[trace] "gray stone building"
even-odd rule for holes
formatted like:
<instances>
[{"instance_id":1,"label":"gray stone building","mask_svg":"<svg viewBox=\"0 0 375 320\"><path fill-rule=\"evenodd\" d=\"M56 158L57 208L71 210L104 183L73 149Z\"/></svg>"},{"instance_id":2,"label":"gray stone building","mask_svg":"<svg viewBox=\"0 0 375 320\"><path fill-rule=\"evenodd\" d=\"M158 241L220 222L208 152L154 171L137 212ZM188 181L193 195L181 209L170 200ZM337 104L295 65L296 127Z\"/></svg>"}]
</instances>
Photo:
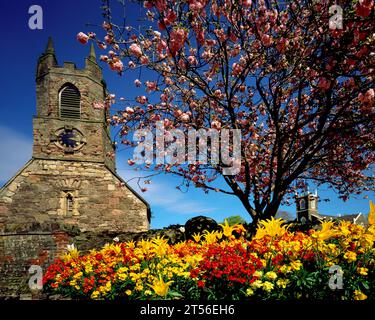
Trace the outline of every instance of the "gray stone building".
<instances>
[{"instance_id":1,"label":"gray stone building","mask_svg":"<svg viewBox=\"0 0 375 320\"><path fill-rule=\"evenodd\" d=\"M311 223L315 223L321 221L349 221L353 223L365 226L367 223L367 219L362 213L350 214L339 214L335 216L331 215L326 215L318 213L318 204L319 196L316 190L314 194L308 190L300 194L296 194L295 197L296 205L297 221L302 224Z\"/></svg>"},{"instance_id":2,"label":"gray stone building","mask_svg":"<svg viewBox=\"0 0 375 320\"><path fill-rule=\"evenodd\" d=\"M65 62L62 67L58 65L52 41L50 38L46 50L38 60L36 75L36 115L33 120L33 133L34 139L32 159L11 179L0 189L0 231L5 232L8 224L29 223L43 224L50 221L78 227L81 231L102 231L139 232L148 230L150 221L150 208L146 201L130 187L116 174L114 145L111 140L110 135L108 108L93 108L94 103L103 103L107 95L106 85L102 78L102 70L97 64L94 47L91 46L89 55L85 60L85 68L77 69L74 63Z\"/></svg>"}]
</instances>

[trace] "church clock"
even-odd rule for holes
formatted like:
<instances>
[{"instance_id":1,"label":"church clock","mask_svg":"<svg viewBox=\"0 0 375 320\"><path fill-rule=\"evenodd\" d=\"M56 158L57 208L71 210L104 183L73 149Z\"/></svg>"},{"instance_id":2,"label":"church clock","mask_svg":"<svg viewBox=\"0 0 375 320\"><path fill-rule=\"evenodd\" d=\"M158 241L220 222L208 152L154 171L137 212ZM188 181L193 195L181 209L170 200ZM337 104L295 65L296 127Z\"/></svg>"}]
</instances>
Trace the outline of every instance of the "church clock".
<instances>
[{"instance_id":1,"label":"church clock","mask_svg":"<svg viewBox=\"0 0 375 320\"><path fill-rule=\"evenodd\" d=\"M86 140L83 135L78 129L67 126L63 128L58 130L55 135L54 139L53 139L57 146L64 150L67 153L72 153L82 148L86 142Z\"/></svg>"}]
</instances>

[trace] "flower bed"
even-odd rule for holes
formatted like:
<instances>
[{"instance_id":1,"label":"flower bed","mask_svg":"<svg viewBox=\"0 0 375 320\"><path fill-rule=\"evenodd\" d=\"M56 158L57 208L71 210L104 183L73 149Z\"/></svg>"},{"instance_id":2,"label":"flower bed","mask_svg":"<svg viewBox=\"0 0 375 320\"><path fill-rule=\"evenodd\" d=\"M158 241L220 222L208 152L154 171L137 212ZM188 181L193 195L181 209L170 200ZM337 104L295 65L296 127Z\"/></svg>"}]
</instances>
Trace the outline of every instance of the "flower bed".
<instances>
[{"instance_id":1,"label":"flower bed","mask_svg":"<svg viewBox=\"0 0 375 320\"><path fill-rule=\"evenodd\" d=\"M374 256L375 224L371 225L367 228L347 222L342 222L336 225L332 222L323 222L320 231L311 230L307 233L290 232L281 219L271 219L260 223L258 230L252 240L246 240L243 236L245 230L240 226L222 225L222 232L207 232L202 235L195 235L193 240L186 241L170 246L164 238L157 238L146 241L107 244L102 248L81 256L75 247L71 247L68 252L49 267L43 279L45 291L82 299L276 299L280 300L297 299L316 299L353 300L374 299L375 274L374 269Z\"/></svg>"}]
</instances>

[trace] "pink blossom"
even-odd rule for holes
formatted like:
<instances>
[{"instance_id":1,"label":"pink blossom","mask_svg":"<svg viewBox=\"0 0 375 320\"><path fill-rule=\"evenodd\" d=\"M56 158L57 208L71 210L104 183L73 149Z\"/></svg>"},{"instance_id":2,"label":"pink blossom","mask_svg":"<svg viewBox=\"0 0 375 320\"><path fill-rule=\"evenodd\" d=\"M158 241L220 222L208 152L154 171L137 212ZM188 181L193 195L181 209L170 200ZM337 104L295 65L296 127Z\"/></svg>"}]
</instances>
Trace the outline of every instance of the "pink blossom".
<instances>
[{"instance_id":1,"label":"pink blossom","mask_svg":"<svg viewBox=\"0 0 375 320\"><path fill-rule=\"evenodd\" d=\"M144 1L143 4L144 8L148 9L152 9L153 5L151 1Z\"/></svg>"},{"instance_id":2,"label":"pink blossom","mask_svg":"<svg viewBox=\"0 0 375 320\"><path fill-rule=\"evenodd\" d=\"M330 80L327 79L323 77L321 77L318 82L318 86L320 89L327 90L330 88L330 82L331 84Z\"/></svg>"},{"instance_id":3,"label":"pink blossom","mask_svg":"<svg viewBox=\"0 0 375 320\"><path fill-rule=\"evenodd\" d=\"M134 83L136 87L140 87L142 84L142 82L138 79L137 78L134 82Z\"/></svg>"},{"instance_id":4,"label":"pink blossom","mask_svg":"<svg viewBox=\"0 0 375 320\"><path fill-rule=\"evenodd\" d=\"M286 49L286 48L289 44L289 40L285 39L286 38L281 38L277 44L276 47L279 52L284 53Z\"/></svg>"},{"instance_id":5,"label":"pink blossom","mask_svg":"<svg viewBox=\"0 0 375 320\"><path fill-rule=\"evenodd\" d=\"M357 2L356 11L357 15L361 16L362 17L368 17L371 13L374 4L373 0L359 0L358 4Z\"/></svg>"},{"instance_id":6,"label":"pink blossom","mask_svg":"<svg viewBox=\"0 0 375 320\"><path fill-rule=\"evenodd\" d=\"M154 91L157 89L157 85L156 82L146 81L145 84L147 88L148 93L149 92Z\"/></svg>"},{"instance_id":7,"label":"pink blossom","mask_svg":"<svg viewBox=\"0 0 375 320\"><path fill-rule=\"evenodd\" d=\"M166 29L166 26L164 22L159 20L157 23L159 30L163 30L162 31Z\"/></svg>"},{"instance_id":8,"label":"pink blossom","mask_svg":"<svg viewBox=\"0 0 375 320\"><path fill-rule=\"evenodd\" d=\"M106 55L100 55L100 60L103 61L107 61L108 60L108 56Z\"/></svg>"},{"instance_id":9,"label":"pink blossom","mask_svg":"<svg viewBox=\"0 0 375 320\"><path fill-rule=\"evenodd\" d=\"M220 122L216 120L215 120L211 122L211 127L218 130L221 128L221 122Z\"/></svg>"},{"instance_id":10,"label":"pink blossom","mask_svg":"<svg viewBox=\"0 0 375 320\"><path fill-rule=\"evenodd\" d=\"M370 103L374 101L375 93L374 89L370 89L364 94L360 93L358 96L358 99L361 103L366 104Z\"/></svg>"},{"instance_id":11,"label":"pink blossom","mask_svg":"<svg viewBox=\"0 0 375 320\"><path fill-rule=\"evenodd\" d=\"M77 39L80 43L85 44L88 42L89 38L90 37L86 34L82 32L79 32L77 35Z\"/></svg>"},{"instance_id":12,"label":"pink blossom","mask_svg":"<svg viewBox=\"0 0 375 320\"><path fill-rule=\"evenodd\" d=\"M174 115L176 118L180 117L183 113L180 109L178 109L174 111Z\"/></svg>"},{"instance_id":13,"label":"pink blossom","mask_svg":"<svg viewBox=\"0 0 375 320\"><path fill-rule=\"evenodd\" d=\"M201 45L205 44L204 43L205 35L205 31L202 29L200 29L196 34L197 42Z\"/></svg>"},{"instance_id":14,"label":"pink blossom","mask_svg":"<svg viewBox=\"0 0 375 320\"><path fill-rule=\"evenodd\" d=\"M242 5L246 8L250 7L252 3L252 0L243 0Z\"/></svg>"},{"instance_id":15,"label":"pink blossom","mask_svg":"<svg viewBox=\"0 0 375 320\"><path fill-rule=\"evenodd\" d=\"M145 104L147 101L147 97L145 96L139 96L137 99L137 101L141 104Z\"/></svg>"},{"instance_id":16,"label":"pink blossom","mask_svg":"<svg viewBox=\"0 0 375 320\"><path fill-rule=\"evenodd\" d=\"M136 44L134 43L130 45L129 49L131 54L137 56L135 57L140 57L142 55L142 51L140 47Z\"/></svg>"},{"instance_id":17,"label":"pink blossom","mask_svg":"<svg viewBox=\"0 0 375 320\"><path fill-rule=\"evenodd\" d=\"M140 58L140 60L141 64L145 64L149 63L149 59L148 56L144 55L143 54Z\"/></svg>"},{"instance_id":18,"label":"pink blossom","mask_svg":"<svg viewBox=\"0 0 375 320\"><path fill-rule=\"evenodd\" d=\"M233 63L232 68L232 72L233 76L237 76L241 73L243 69L241 65L237 63Z\"/></svg>"},{"instance_id":19,"label":"pink blossom","mask_svg":"<svg viewBox=\"0 0 375 320\"><path fill-rule=\"evenodd\" d=\"M114 62L110 63L110 67L112 70L120 72L123 71L123 64L121 60L117 60L115 61L114 59Z\"/></svg>"},{"instance_id":20,"label":"pink blossom","mask_svg":"<svg viewBox=\"0 0 375 320\"><path fill-rule=\"evenodd\" d=\"M184 59L180 58L182 59L179 59L178 64L181 69L186 69L186 65Z\"/></svg>"},{"instance_id":21,"label":"pink blossom","mask_svg":"<svg viewBox=\"0 0 375 320\"><path fill-rule=\"evenodd\" d=\"M127 161L130 166L133 166L135 163L135 161L131 159L127 159L129 160Z\"/></svg>"},{"instance_id":22,"label":"pink blossom","mask_svg":"<svg viewBox=\"0 0 375 320\"><path fill-rule=\"evenodd\" d=\"M107 45L105 43L99 42L98 45L99 48L102 49L106 49L107 47Z\"/></svg>"},{"instance_id":23,"label":"pink blossom","mask_svg":"<svg viewBox=\"0 0 375 320\"><path fill-rule=\"evenodd\" d=\"M173 57L182 47L183 47L187 37L187 33L185 29L181 28L177 28L179 29L174 29L171 33L169 43L169 49Z\"/></svg>"},{"instance_id":24,"label":"pink blossom","mask_svg":"<svg viewBox=\"0 0 375 320\"><path fill-rule=\"evenodd\" d=\"M266 34L263 34L261 37L262 44L267 47L268 47L272 44L273 40L272 37Z\"/></svg>"},{"instance_id":25,"label":"pink blossom","mask_svg":"<svg viewBox=\"0 0 375 320\"><path fill-rule=\"evenodd\" d=\"M187 113L183 113L180 117L181 121L185 122L189 122L190 118L190 117Z\"/></svg>"},{"instance_id":26,"label":"pink blossom","mask_svg":"<svg viewBox=\"0 0 375 320\"><path fill-rule=\"evenodd\" d=\"M162 52L163 50L167 48L167 43L163 40L159 40L161 41L158 41L156 48L158 52Z\"/></svg>"},{"instance_id":27,"label":"pink blossom","mask_svg":"<svg viewBox=\"0 0 375 320\"><path fill-rule=\"evenodd\" d=\"M128 107L124 110L129 114L133 114L134 113L134 109L130 107Z\"/></svg>"},{"instance_id":28,"label":"pink blossom","mask_svg":"<svg viewBox=\"0 0 375 320\"><path fill-rule=\"evenodd\" d=\"M93 104L93 108L96 109L104 109L104 103L102 102L94 102Z\"/></svg>"},{"instance_id":29,"label":"pink blossom","mask_svg":"<svg viewBox=\"0 0 375 320\"><path fill-rule=\"evenodd\" d=\"M134 62L133 61L129 61L128 64L129 67L131 68L135 68L136 66Z\"/></svg>"},{"instance_id":30,"label":"pink blossom","mask_svg":"<svg viewBox=\"0 0 375 320\"><path fill-rule=\"evenodd\" d=\"M105 42L109 44L111 44L113 41L113 37L109 35L106 35L104 38Z\"/></svg>"},{"instance_id":31,"label":"pink blossom","mask_svg":"<svg viewBox=\"0 0 375 320\"><path fill-rule=\"evenodd\" d=\"M188 61L190 65L195 65L197 64L197 60L195 56L190 55L188 58Z\"/></svg>"}]
</instances>

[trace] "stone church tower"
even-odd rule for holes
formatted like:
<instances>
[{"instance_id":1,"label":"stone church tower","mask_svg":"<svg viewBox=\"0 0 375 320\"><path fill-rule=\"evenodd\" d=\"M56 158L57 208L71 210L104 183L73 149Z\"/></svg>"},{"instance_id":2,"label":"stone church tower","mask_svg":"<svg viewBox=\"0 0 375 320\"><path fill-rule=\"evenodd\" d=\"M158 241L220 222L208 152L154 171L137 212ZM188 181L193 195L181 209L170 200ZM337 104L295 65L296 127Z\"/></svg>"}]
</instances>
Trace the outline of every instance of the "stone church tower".
<instances>
[{"instance_id":1,"label":"stone church tower","mask_svg":"<svg viewBox=\"0 0 375 320\"><path fill-rule=\"evenodd\" d=\"M104 101L107 95L105 83L102 78L102 70L97 64L93 44L83 69L77 69L74 63L65 62L62 67L58 65L52 41L50 38L46 50L38 60L36 78L37 113L33 120L33 129L34 141L32 158L0 191L0 230L9 221L23 222L40 224L51 221L75 226L84 231L104 231L139 232L149 230L150 210L144 199L133 190L115 173L114 145L111 140L107 119L109 115L105 109L95 109L92 104Z\"/></svg>"},{"instance_id":2,"label":"stone church tower","mask_svg":"<svg viewBox=\"0 0 375 320\"><path fill-rule=\"evenodd\" d=\"M320 217L317 206L318 201L318 197L317 190L314 195L313 193L312 193L308 190L300 194L296 194L295 199L296 200L297 218L298 222L305 223L311 222L312 221Z\"/></svg>"}]
</instances>

